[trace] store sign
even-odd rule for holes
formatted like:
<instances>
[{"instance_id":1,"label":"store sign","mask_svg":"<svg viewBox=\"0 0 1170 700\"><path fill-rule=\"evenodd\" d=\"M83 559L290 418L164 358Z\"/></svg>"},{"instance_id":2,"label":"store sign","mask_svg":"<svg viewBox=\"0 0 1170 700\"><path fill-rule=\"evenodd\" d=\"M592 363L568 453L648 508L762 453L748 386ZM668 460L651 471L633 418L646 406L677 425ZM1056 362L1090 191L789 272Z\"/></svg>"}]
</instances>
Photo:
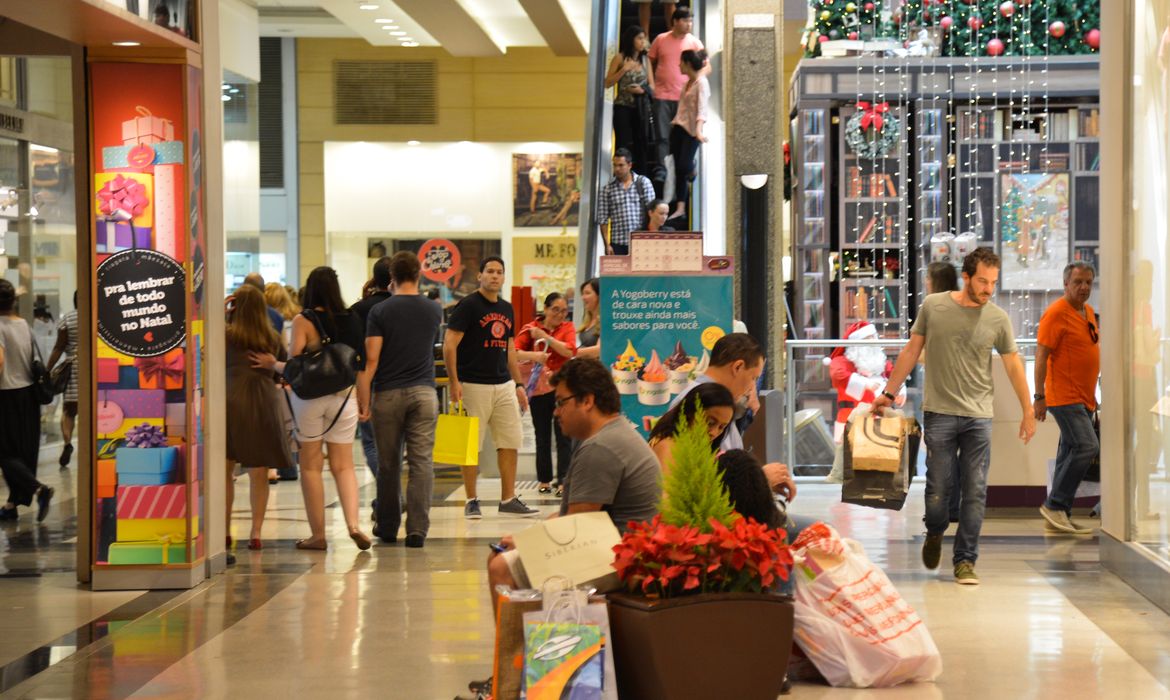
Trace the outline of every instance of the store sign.
<instances>
[{"instance_id":1,"label":"store sign","mask_svg":"<svg viewBox=\"0 0 1170 700\"><path fill-rule=\"evenodd\" d=\"M444 239L431 239L424 243L418 253L422 276L427 279L436 282L445 283L461 271L461 256L458 246L451 241Z\"/></svg>"},{"instance_id":2,"label":"store sign","mask_svg":"<svg viewBox=\"0 0 1170 700\"><path fill-rule=\"evenodd\" d=\"M13 115L4 113L0 113L0 130L18 133L23 133L24 129L24 122L23 118Z\"/></svg>"},{"instance_id":3,"label":"store sign","mask_svg":"<svg viewBox=\"0 0 1170 700\"><path fill-rule=\"evenodd\" d=\"M97 269L98 315L98 336L113 349L133 357L151 357L163 354L181 344L185 337L186 308L185 303L186 280L183 267L166 255L151 250L128 250L114 254L102 262Z\"/></svg>"}]
</instances>

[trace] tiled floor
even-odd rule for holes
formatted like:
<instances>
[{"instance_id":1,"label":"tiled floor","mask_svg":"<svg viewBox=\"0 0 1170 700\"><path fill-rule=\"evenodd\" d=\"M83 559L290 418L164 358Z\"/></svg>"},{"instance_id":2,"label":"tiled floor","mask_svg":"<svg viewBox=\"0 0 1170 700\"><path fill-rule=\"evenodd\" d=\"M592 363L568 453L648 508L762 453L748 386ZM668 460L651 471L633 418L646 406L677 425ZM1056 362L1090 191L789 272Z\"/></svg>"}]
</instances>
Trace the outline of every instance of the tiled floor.
<instances>
[{"instance_id":1,"label":"tiled floor","mask_svg":"<svg viewBox=\"0 0 1170 700\"><path fill-rule=\"evenodd\" d=\"M481 487L485 517L476 523L463 520L460 482L452 470L440 475L432 511L432 533L422 551L383 545L363 554L346 538L329 479L331 529L335 536L328 553L295 551L293 541L307 534L296 482L274 486L263 551L238 550L238 566L193 591L152 593L92 593L76 586L72 572L75 529L71 472L58 473L51 453L40 471L58 490L58 499L45 526L35 526L29 513L19 523L0 526L0 614L6 634L0 636L0 690L3 698L250 698L255 697L448 699L466 691L466 681L489 675L493 631L484 570L488 542L527 523L522 519L497 517L494 506L498 485L486 480ZM997 519L986 522L979 565L981 587L955 586L947 570L929 573L920 566L922 496L919 485L904 512L873 511L840 504L831 486L804 482L792 510L803 517L828 519L845 535L858 539L925 619L943 655L944 672L939 682L887 691L857 691L798 682L793 697L1002 698L1170 698L1170 619L1099 566L1096 539L1046 536L1038 519ZM236 534L247 534L246 479L240 479L235 526ZM538 495L530 481L521 492L530 503L552 513L558 502ZM358 469L365 501L373 495L368 472Z\"/></svg>"}]
</instances>

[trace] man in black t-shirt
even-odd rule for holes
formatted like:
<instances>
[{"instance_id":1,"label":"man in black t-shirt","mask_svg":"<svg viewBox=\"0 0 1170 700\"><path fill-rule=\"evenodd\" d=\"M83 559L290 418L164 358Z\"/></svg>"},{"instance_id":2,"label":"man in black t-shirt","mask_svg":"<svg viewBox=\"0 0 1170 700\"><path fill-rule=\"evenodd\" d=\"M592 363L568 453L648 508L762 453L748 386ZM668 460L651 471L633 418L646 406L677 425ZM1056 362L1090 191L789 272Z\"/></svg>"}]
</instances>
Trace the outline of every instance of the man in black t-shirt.
<instances>
[{"instance_id":1,"label":"man in black t-shirt","mask_svg":"<svg viewBox=\"0 0 1170 700\"><path fill-rule=\"evenodd\" d=\"M391 282L390 257L383 256L374 263L372 271L372 279L368 285L372 287L373 291L350 307L349 311L357 315L360 321L362 329L366 329L370 311L376 306L392 296L389 290ZM376 479L378 475L378 455L372 423L360 421L359 425L362 447L368 467Z\"/></svg>"},{"instance_id":2,"label":"man in black t-shirt","mask_svg":"<svg viewBox=\"0 0 1170 700\"><path fill-rule=\"evenodd\" d=\"M501 481L499 513L529 517L538 515L539 511L526 505L514 494L518 451L521 444L520 410L527 407L527 396L518 370L514 340L514 316L511 304L499 296L505 277L504 263L498 256L489 256L482 261L478 278L479 288L460 301L450 314L443 352L448 375L452 403L463 402L468 414L479 418L481 448L484 431L490 428L496 448ZM465 517L470 519L482 518L477 492L477 466L464 466L462 470L466 492Z\"/></svg>"},{"instance_id":3,"label":"man in black t-shirt","mask_svg":"<svg viewBox=\"0 0 1170 700\"><path fill-rule=\"evenodd\" d=\"M420 266L416 254L402 251L390 258L385 270L393 276L396 294L375 305L368 313L366 345L366 368L359 374L357 386L359 417L364 434L372 426L377 443L378 468L374 534L386 543L395 543L401 519L401 476L403 448L407 448L409 470L406 494L406 547L422 547L429 528L429 510L434 481L432 457L438 409L432 342L442 320L442 310L438 305L418 293ZM371 384L375 393L371 404Z\"/></svg>"}]
</instances>

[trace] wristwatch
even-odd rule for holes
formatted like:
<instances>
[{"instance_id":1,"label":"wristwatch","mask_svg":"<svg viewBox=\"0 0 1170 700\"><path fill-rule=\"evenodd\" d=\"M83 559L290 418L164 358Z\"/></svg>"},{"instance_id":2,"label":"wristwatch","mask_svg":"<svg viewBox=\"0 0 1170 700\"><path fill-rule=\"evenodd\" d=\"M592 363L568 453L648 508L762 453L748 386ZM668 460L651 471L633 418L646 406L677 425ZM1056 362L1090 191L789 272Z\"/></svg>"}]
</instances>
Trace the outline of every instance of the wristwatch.
<instances>
[{"instance_id":1,"label":"wristwatch","mask_svg":"<svg viewBox=\"0 0 1170 700\"><path fill-rule=\"evenodd\" d=\"M1041 393L1036 393L1033 397L1035 401L1045 400L1045 394Z\"/></svg>"},{"instance_id":2,"label":"wristwatch","mask_svg":"<svg viewBox=\"0 0 1170 700\"><path fill-rule=\"evenodd\" d=\"M892 401L896 400L896 396L888 391L884 390L881 393L881 395Z\"/></svg>"}]
</instances>

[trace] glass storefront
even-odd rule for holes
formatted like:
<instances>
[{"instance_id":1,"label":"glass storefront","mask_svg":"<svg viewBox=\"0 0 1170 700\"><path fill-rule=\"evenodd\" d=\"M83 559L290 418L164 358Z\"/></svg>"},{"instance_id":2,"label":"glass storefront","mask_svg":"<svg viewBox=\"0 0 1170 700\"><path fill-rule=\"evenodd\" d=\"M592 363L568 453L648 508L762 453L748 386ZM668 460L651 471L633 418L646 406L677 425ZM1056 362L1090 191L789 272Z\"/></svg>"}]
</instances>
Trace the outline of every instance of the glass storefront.
<instances>
[{"instance_id":1,"label":"glass storefront","mask_svg":"<svg viewBox=\"0 0 1170 700\"><path fill-rule=\"evenodd\" d=\"M1133 218L1126 265L1132 284L1112 286L1126 292L1130 318L1119 320L1117 326L1132 326L1129 381L1130 411L1134 426L1130 445L1127 538L1161 558L1170 560L1170 492L1167 481L1167 464L1170 459L1170 357L1170 208L1170 0L1135 0L1132 22L1133 79L1131 121L1131 159Z\"/></svg>"}]
</instances>

